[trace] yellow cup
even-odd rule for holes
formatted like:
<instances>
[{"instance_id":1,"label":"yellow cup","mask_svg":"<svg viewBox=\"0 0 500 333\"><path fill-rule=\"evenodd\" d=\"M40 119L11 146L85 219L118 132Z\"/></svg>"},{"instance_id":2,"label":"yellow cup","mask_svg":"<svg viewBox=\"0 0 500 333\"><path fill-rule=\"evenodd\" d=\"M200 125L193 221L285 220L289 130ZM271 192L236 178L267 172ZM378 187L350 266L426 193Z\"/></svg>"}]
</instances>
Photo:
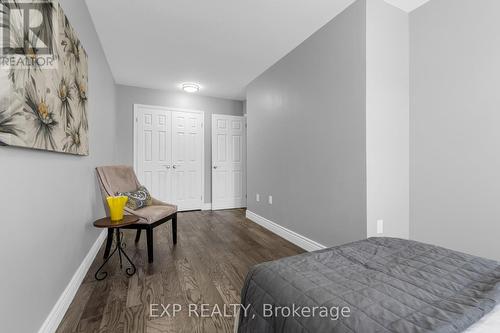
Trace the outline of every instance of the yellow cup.
<instances>
[{"instance_id":1,"label":"yellow cup","mask_svg":"<svg viewBox=\"0 0 500 333\"><path fill-rule=\"evenodd\" d=\"M110 213L110 217L112 221L119 221L123 219L124 213L124 208L128 200L128 197L124 196L119 196L111 197L111 196L106 198L109 208Z\"/></svg>"}]
</instances>

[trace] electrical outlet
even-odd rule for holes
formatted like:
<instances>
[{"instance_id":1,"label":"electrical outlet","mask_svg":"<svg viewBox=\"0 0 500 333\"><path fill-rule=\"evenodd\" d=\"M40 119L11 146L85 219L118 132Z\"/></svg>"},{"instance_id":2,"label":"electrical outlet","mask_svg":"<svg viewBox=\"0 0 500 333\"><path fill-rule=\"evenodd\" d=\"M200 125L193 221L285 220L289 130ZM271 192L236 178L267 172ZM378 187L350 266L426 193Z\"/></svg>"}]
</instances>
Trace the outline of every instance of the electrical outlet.
<instances>
[{"instance_id":1,"label":"electrical outlet","mask_svg":"<svg viewBox=\"0 0 500 333\"><path fill-rule=\"evenodd\" d=\"M257 192L256 197L256 202L260 202L260 196Z\"/></svg>"},{"instance_id":2,"label":"electrical outlet","mask_svg":"<svg viewBox=\"0 0 500 333\"><path fill-rule=\"evenodd\" d=\"M273 196L269 195L268 200L269 204L272 205L272 197Z\"/></svg>"},{"instance_id":3,"label":"electrical outlet","mask_svg":"<svg viewBox=\"0 0 500 333\"><path fill-rule=\"evenodd\" d=\"M377 220L377 234L383 234L383 227L384 221L382 220Z\"/></svg>"}]
</instances>

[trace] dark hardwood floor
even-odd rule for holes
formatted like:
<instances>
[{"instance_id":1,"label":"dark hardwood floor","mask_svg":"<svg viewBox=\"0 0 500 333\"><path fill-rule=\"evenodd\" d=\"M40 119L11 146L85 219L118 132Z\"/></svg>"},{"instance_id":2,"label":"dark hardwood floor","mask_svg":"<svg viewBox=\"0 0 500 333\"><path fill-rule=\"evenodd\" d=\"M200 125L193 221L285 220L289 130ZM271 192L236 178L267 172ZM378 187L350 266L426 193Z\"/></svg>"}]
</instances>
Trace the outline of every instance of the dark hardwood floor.
<instances>
[{"instance_id":1,"label":"dark hardwood floor","mask_svg":"<svg viewBox=\"0 0 500 333\"><path fill-rule=\"evenodd\" d=\"M178 242L176 246L172 246L171 229L169 223L155 229L155 263L147 264L147 254L144 234L137 246L134 243L135 230L124 230L124 239L127 245L125 249L137 267L137 273L131 277L127 277L124 272L120 271L117 258L112 258L107 268L110 275L105 281L96 281L93 274L102 262L103 248L99 252L77 293L57 332L131 332L135 333L152 332L232 332L234 319L222 316L215 316L208 318L189 317L187 307L189 303L218 305L222 309L224 304L240 303L240 291L249 268L255 264L301 253L303 250L243 217L246 211L240 210L191 212L180 213L178 217ZM150 304L162 304L166 306L175 303L180 304L184 309L173 317L164 316L159 318L150 317Z\"/></svg>"}]
</instances>

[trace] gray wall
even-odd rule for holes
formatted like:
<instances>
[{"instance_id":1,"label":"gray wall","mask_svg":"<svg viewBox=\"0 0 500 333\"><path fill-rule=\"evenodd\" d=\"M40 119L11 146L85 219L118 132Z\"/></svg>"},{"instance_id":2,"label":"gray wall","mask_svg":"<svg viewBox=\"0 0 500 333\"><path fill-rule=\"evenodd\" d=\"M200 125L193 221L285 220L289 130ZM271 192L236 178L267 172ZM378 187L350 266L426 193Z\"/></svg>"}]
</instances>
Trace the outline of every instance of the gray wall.
<instances>
[{"instance_id":1,"label":"gray wall","mask_svg":"<svg viewBox=\"0 0 500 333\"><path fill-rule=\"evenodd\" d=\"M117 102L118 112L116 122L118 130L117 133L117 153L118 162L124 164L133 165L133 108L134 104L141 104L180 108L202 110L205 114L204 126L205 130L205 203L211 203L211 114L223 114L243 116L243 102L239 101L202 96L195 94L191 94L180 92L172 92L127 86L117 85Z\"/></svg>"},{"instance_id":2,"label":"gray wall","mask_svg":"<svg viewBox=\"0 0 500 333\"><path fill-rule=\"evenodd\" d=\"M366 121L367 159L367 236L386 236L404 238L409 238L409 17L407 13L381 0L367 0L367 46L366 53L367 69ZM381 218L383 222L383 234L377 234L377 222Z\"/></svg>"},{"instance_id":3,"label":"gray wall","mask_svg":"<svg viewBox=\"0 0 500 333\"><path fill-rule=\"evenodd\" d=\"M365 61L365 1L357 1L290 53L266 71L249 85L247 92L248 136L248 206L249 210L309 238L326 245L333 245L363 238L366 234L365 86L366 82ZM267 203L267 195L273 195L273 205ZM260 203L255 200L256 192L261 195Z\"/></svg>"},{"instance_id":4,"label":"gray wall","mask_svg":"<svg viewBox=\"0 0 500 333\"><path fill-rule=\"evenodd\" d=\"M1 328L2 332L37 332L100 233L91 222L104 214L102 203L95 179L94 168L99 165L113 163L115 136L115 89L114 82L84 1L60 0L63 8L88 53L89 59L89 93L90 157L80 157L63 154L7 147L0 147L0 202L2 218L2 230L0 234L0 260L2 267L0 290L1 299L0 304Z\"/></svg>"},{"instance_id":5,"label":"gray wall","mask_svg":"<svg viewBox=\"0 0 500 333\"><path fill-rule=\"evenodd\" d=\"M412 239L442 245L450 248L500 260L500 129L500 21L498 17L500 2L496 0L471 1L467 0L434 0L410 14L411 56L410 163L410 190L410 234Z\"/></svg>"}]
</instances>

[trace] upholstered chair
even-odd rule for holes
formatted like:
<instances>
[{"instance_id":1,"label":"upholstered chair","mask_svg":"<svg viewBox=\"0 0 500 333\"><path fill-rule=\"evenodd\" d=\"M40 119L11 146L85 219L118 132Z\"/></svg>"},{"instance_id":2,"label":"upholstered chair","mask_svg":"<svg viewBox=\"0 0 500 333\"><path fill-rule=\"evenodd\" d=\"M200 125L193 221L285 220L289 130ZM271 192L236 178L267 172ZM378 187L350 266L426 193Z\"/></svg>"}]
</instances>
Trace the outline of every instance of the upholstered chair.
<instances>
[{"instance_id":1,"label":"upholstered chair","mask_svg":"<svg viewBox=\"0 0 500 333\"><path fill-rule=\"evenodd\" d=\"M148 262L153 263L153 229L158 226L168 221L172 220L172 236L174 246L177 242L177 206L169 204L153 198L151 206L147 206L136 210L125 208L125 214L134 215L140 218L138 222L132 225L127 226L121 229L138 229L135 240L136 244L140 239L141 231L146 229L148 258ZM106 197L115 195L116 193L134 191L140 186L139 182L132 167L126 166L104 166L96 168L99 183L103 199L104 207L109 217L109 209L106 201ZM112 243L112 233L108 232L108 236L104 256L106 259L109 254Z\"/></svg>"}]
</instances>

